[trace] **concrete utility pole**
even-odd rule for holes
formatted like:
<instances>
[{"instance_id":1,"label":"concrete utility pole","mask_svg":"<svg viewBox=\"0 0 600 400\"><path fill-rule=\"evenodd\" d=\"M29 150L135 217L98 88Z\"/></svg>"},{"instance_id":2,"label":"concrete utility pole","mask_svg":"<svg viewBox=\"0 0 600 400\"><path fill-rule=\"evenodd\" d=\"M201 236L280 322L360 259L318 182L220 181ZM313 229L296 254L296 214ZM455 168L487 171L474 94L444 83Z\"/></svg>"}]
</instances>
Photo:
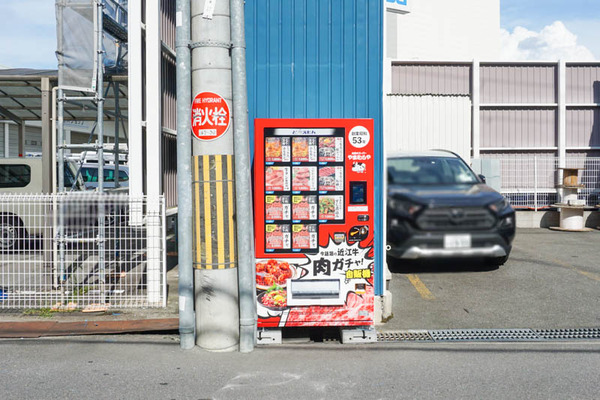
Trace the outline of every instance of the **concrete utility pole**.
<instances>
[{"instance_id":1,"label":"concrete utility pole","mask_svg":"<svg viewBox=\"0 0 600 400\"><path fill-rule=\"evenodd\" d=\"M235 233L236 225L233 218L235 202L233 156L234 152L232 123L229 129L221 137L208 141L193 139L194 243L196 334L196 344L204 349L214 351L237 351L239 340L239 314ZM231 111L232 95L230 16L229 0L193 0L191 9L192 40L192 96L205 92L212 92L224 98Z\"/></svg>"}]
</instances>

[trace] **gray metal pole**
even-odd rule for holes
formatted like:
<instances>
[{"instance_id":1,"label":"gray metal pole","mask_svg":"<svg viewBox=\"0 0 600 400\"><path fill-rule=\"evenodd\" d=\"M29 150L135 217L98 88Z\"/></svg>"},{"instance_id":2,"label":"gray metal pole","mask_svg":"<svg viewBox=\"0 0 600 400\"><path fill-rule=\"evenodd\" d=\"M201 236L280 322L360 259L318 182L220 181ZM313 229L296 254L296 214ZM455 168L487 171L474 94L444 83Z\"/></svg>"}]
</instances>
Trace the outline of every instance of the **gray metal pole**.
<instances>
[{"instance_id":1,"label":"gray metal pole","mask_svg":"<svg viewBox=\"0 0 600 400\"><path fill-rule=\"evenodd\" d=\"M103 136L104 132L104 113L104 95L103 91L104 87L103 72L104 72L103 57L103 4L101 0L97 0L97 27L97 52L98 56L97 67L97 85L96 90L97 112L98 144L98 190L99 194L98 205L98 256L99 278L102 289L101 290L102 301L104 301L105 291L105 220L104 187L104 154L103 150L104 144Z\"/></svg>"},{"instance_id":2,"label":"gray metal pole","mask_svg":"<svg viewBox=\"0 0 600 400\"><path fill-rule=\"evenodd\" d=\"M114 177L114 182L115 188L120 188L119 174L120 176L120 133L119 128L120 116L119 93L119 83L115 81L114 85L115 105L116 114L114 124L114 132L115 136L114 143L114 152L113 154L115 166Z\"/></svg>"},{"instance_id":3,"label":"gray metal pole","mask_svg":"<svg viewBox=\"0 0 600 400\"><path fill-rule=\"evenodd\" d=\"M191 56L189 47L191 34L190 23L190 0L176 0L176 48L177 102L177 157L178 215L177 228L179 282L179 320L180 348L185 349L192 349L195 345L194 285L192 250L192 239L193 235L192 222L193 211L192 207L191 136L191 124L190 120L191 106Z\"/></svg>"},{"instance_id":4,"label":"gray metal pole","mask_svg":"<svg viewBox=\"0 0 600 400\"><path fill-rule=\"evenodd\" d=\"M230 4L231 12L232 66L233 100L233 113L235 117L234 132L235 167L237 232L238 254L238 272L240 304L240 352L250 352L254 349L257 319L255 298L256 292L255 266L254 259L254 240L253 227L250 148L249 139L247 93L244 18L244 0L231 0Z\"/></svg>"},{"instance_id":5,"label":"gray metal pole","mask_svg":"<svg viewBox=\"0 0 600 400\"><path fill-rule=\"evenodd\" d=\"M211 141L193 140L194 168L195 218L195 231L196 249L194 257L196 328L196 344L209 351L233 351L239 348L239 311L238 274L235 251L235 234L236 224L233 217L234 182L233 169L233 129L230 128L224 135ZM212 92L221 96L230 105L232 100L230 14L229 1L195 0L191 4L192 47L192 96L204 92Z\"/></svg>"},{"instance_id":6,"label":"gray metal pole","mask_svg":"<svg viewBox=\"0 0 600 400\"><path fill-rule=\"evenodd\" d=\"M58 11L57 14L58 19L57 24L58 29L57 46L57 50L59 63L58 68L59 87L57 90L57 138L58 154L57 158L58 168L58 194L64 192L64 97L64 92L60 86L63 82L63 70L64 66L63 53L63 35L64 23L63 19L64 7L64 2L57 2ZM56 228L56 236L59 240L58 244L59 250L59 269L57 282L61 285L65 282L65 253L64 230L64 209L63 198L61 195L59 202L57 211L58 215L58 225ZM64 291L61 289L61 299L64 305Z\"/></svg>"},{"instance_id":7,"label":"gray metal pole","mask_svg":"<svg viewBox=\"0 0 600 400\"><path fill-rule=\"evenodd\" d=\"M49 78L42 78L41 84L42 88L42 92L41 96L42 102L42 141L43 189L43 193L52 193L52 184L53 180L52 176L53 166L52 166L53 137L51 119L51 109L53 106L51 100L51 92L52 90Z\"/></svg>"},{"instance_id":8,"label":"gray metal pole","mask_svg":"<svg viewBox=\"0 0 600 400\"><path fill-rule=\"evenodd\" d=\"M98 189L99 193L103 193L104 189L104 154L103 150L104 144L104 140L103 136L104 132L104 126L103 122L104 116L104 96L103 89L104 85L103 74L104 70L103 61L103 5L101 0L97 0L97 24L96 28L97 38L97 53L98 57L97 66L97 81L96 96L97 108L98 148L97 152L98 160Z\"/></svg>"},{"instance_id":9,"label":"gray metal pole","mask_svg":"<svg viewBox=\"0 0 600 400\"><path fill-rule=\"evenodd\" d=\"M57 134L57 141L56 145L58 149L57 161L58 165L58 192L61 193L64 191L64 124L64 93L60 85L63 85L63 71L64 67L63 52L63 28L64 1L57 1L57 26L58 30L57 39L58 69L58 84L59 86L57 90L57 120L56 124ZM60 238L61 232L57 232Z\"/></svg>"}]
</instances>

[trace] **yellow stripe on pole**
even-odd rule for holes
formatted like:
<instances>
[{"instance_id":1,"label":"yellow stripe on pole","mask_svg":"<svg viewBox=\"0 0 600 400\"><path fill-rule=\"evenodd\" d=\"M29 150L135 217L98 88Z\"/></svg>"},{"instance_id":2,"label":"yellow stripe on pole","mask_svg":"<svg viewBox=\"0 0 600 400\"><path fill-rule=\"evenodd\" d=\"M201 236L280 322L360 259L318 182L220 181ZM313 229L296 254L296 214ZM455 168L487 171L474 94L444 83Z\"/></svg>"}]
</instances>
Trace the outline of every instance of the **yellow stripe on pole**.
<instances>
[{"instance_id":1,"label":"yellow stripe on pole","mask_svg":"<svg viewBox=\"0 0 600 400\"><path fill-rule=\"evenodd\" d=\"M225 256L224 229L224 214L223 191L223 160L222 156L216 156L214 160L215 160L216 199L217 237L218 269L224 269Z\"/></svg>"},{"instance_id":2,"label":"yellow stripe on pole","mask_svg":"<svg viewBox=\"0 0 600 400\"><path fill-rule=\"evenodd\" d=\"M204 203L204 218L205 240L205 257L206 269L212 269L212 246L211 223L212 218L211 213L210 168L210 156L205 155L203 158Z\"/></svg>"},{"instance_id":3,"label":"yellow stripe on pole","mask_svg":"<svg viewBox=\"0 0 600 400\"><path fill-rule=\"evenodd\" d=\"M193 185L195 206L194 209L195 224L194 228L196 249L195 261L194 265L198 266L201 261L202 248L201 239L201 229L202 229L200 216L201 212L200 205L200 186L199 161L199 157L194 157L193 162L194 174L193 178L194 182Z\"/></svg>"},{"instance_id":4,"label":"yellow stripe on pole","mask_svg":"<svg viewBox=\"0 0 600 400\"><path fill-rule=\"evenodd\" d=\"M233 156L229 155L227 157L227 169L228 191L228 207L229 239L229 261L232 263L231 266L236 266L235 259L235 226L233 218L234 214L234 204L233 199L235 194L233 184Z\"/></svg>"}]
</instances>

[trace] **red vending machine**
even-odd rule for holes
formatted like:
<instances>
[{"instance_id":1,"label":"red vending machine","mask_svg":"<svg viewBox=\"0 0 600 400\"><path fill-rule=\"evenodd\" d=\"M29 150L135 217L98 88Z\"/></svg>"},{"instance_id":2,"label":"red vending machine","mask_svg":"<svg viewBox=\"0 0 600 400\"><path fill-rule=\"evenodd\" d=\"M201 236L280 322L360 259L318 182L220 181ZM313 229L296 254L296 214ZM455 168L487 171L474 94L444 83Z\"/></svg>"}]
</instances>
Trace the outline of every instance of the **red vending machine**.
<instances>
[{"instance_id":1,"label":"red vending machine","mask_svg":"<svg viewBox=\"0 0 600 400\"><path fill-rule=\"evenodd\" d=\"M372 326L374 317L373 257L374 219L374 200L373 119L256 119L255 125L254 191L258 328L334 326Z\"/></svg>"}]
</instances>

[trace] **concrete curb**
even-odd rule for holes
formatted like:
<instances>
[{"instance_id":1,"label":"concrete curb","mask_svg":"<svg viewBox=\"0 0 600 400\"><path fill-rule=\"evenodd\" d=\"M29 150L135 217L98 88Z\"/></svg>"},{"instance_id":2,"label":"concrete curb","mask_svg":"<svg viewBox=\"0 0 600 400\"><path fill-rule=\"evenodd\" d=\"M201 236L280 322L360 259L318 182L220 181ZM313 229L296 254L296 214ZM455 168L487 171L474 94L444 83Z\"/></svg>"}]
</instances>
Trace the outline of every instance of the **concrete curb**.
<instances>
[{"instance_id":1,"label":"concrete curb","mask_svg":"<svg viewBox=\"0 0 600 400\"><path fill-rule=\"evenodd\" d=\"M104 320L86 321L67 322L51 321L38 321L18 322L12 321L0 322L0 338L35 338L51 336L66 336L85 335L150 332L155 331L163 331L178 330L179 324L179 318L166 318L162 319L152 319L109 321Z\"/></svg>"}]
</instances>

